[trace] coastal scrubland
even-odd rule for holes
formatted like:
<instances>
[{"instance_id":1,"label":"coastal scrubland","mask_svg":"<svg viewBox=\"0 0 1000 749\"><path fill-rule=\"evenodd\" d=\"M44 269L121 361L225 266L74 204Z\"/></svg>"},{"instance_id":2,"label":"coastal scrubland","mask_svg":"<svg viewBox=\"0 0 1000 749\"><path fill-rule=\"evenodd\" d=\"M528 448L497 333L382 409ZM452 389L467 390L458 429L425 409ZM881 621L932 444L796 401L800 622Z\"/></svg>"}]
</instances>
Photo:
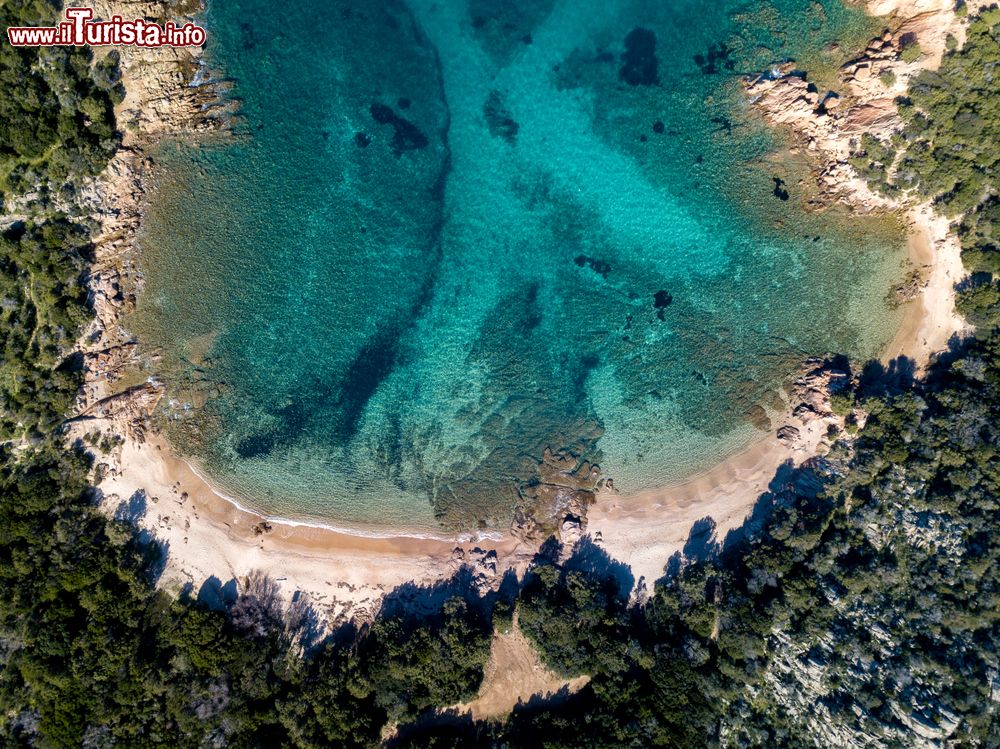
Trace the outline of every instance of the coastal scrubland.
<instances>
[{"instance_id":1,"label":"coastal scrubland","mask_svg":"<svg viewBox=\"0 0 1000 749\"><path fill-rule=\"evenodd\" d=\"M497 747L994 746L1000 743L993 684L998 669L1000 544L995 529L1000 491L1000 296L997 284L996 80L1000 59L1000 12L988 11L970 21L967 44L946 54L939 72L918 77L901 105L909 110L907 127L893 138L864 168L889 190L929 198L957 222L971 276L960 291L960 309L977 328L967 340L955 340L919 380L905 361L862 365L837 405L853 425L828 457L791 472L763 496L743 527L721 539L704 522L643 601L632 597L630 571L585 541L568 554L553 541L543 546L522 582L510 574L496 591L481 596L463 573L436 586L393 591L373 621L321 632L305 597L285 607L267 575L253 575L215 604L156 589L163 550L136 532L126 513L109 519L95 507L87 445L65 446L61 427L80 382L74 343L86 318L87 223L42 201L10 202L27 169L50 196L69 196L82 178L100 169L101 146L69 159L96 132L113 144L113 70L92 66L81 49L58 71L63 87L84 97L46 95L48 51L2 50L0 77L6 103L26 89L39 92L55 130L24 135L24 145L4 150L6 213L15 204L25 215L9 220L0 249L3 327L0 481L0 743L6 746L72 747L141 746L326 747L330 746ZM507 718L481 721L445 708L473 698L479 689L494 627L510 627L516 609L518 625L550 669L564 676L589 675L580 691L518 706ZM37 22L40 4L7 2L0 10L9 24L21 16Z\"/></svg>"},{"instance_id":2,"label":"coastal scrubland","mask_svg":"<svg viewBox=\"0 0 1000 749\"><path fill-rule=\"evenodd\" d=\"M115 69L116 56L112 55L91 67L91 54L79 48L57 47L29 50L4 44L0 49L0 84L4 92L0 110L0 190L20 194L39 192L39 198L71 197L75 176L95 174L103 168L120 143L111 108L125 95ZM0 9L0 21L4 27L55 22L60 6L45 0L31 2L5 3Z\"/></svg>"}]
</instances>

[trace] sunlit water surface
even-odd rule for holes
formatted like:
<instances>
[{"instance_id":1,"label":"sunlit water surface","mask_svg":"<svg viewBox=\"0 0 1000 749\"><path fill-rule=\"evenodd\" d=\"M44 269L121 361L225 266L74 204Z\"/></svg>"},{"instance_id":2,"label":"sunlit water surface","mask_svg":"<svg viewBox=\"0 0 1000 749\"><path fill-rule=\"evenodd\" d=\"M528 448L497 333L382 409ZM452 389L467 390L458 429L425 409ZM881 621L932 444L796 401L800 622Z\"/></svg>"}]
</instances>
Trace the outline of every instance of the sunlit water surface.
<instances>
[{"instance_id":1,"label":"sunlit water surface","mask_svg":"<svg viewBox=\"0 0 1000 749\"><path fill-rule=\"evenodd\" d=\"M760 414L781 404L775 391L805 356L833 352L868 358L886 344L898 324L884 299L902 264L902 236L884 223L804 210L804 162L773 156L783 145L749 110L738 77L790 56L819 76L873 31L869 18L839 2L528 0L389 0L383 3L230 0L208 3L209 61L234 81L243 117L235 141L163 146L160 182L142 235L147 288L132 324L148 347L160 347L173 398L167 414L172 441L224 489L267 513L372 528L503 527L546 446L596 460L625 493L678 480L724 458L759 436ZM775 196L773 177L784 179L788 200Z\"/></svg>"}]
</instances>

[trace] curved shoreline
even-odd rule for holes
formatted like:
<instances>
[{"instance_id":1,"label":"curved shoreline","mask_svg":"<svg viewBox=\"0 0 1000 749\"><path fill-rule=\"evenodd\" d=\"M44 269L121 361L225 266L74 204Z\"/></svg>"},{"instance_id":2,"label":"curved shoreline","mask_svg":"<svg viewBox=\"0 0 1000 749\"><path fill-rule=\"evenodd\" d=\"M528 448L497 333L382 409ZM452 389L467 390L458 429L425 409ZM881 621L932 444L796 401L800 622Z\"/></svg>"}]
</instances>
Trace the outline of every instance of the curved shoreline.
<instances>
[{"instance_id":1,"label":"curved shoreline","mask_svg":"<svg viewBox=\"0 0 1000 749\"><path fill-rule=\"evenodd\" d=\"M502 533L462 533L451 535L445 533L419 532L391 528L384 530L349 525L339 526L315 520L298 519L270 514L252 508L242 500L225 492L191 461L182 457L165 441L163 441L170 453L187 466L188 470L210 489L215 495L235 506L240 512L258 517L264 522L294 527L310 528L330 531L338 534L357 536L368 538L408 538L455 543L475 543L502 540Z\"/></svg>"},{"instance_id":2,"label":"curved shoreline","mask_svg":"<svg viewBox=\"0 0 1000 749\"><path fill-rule=\"evenodd\" d=\"M299 591L308 593L313 604L331 620L372 614L384 592L403 584L431 585L453 574L462 564L471 564L488 577L502 568L526 566L535 550L512 538L471 540L393 535L375 536L339 531L328 527L274 522L243 508L218 493L183 460L175 455L160 436L152 436L143 441L127 439L102 484L103 505L110 514L126 504L136 508L134 522L154 534L159 542L166 545L167 563L159 584L178 591L191 583L196 594L206 580L240 579L253 569L268 571L288 597Z\"/></svg>"},{"instance_id":3,"label":"curved shoreline","mask_svg":"<svg viewBox=\"0 0 1000 749\"><path fill-rule=\"evenodd\" d=\"M161 436L133 432L113 413L88 421L124 438L122 445L101 458L107 475L100 485L108 513L137 496L134 521L167 546L167 562L160 584L179 590L190 584L197 591L207 581L242 577L254 568L270 572L288 597L301 590L331 619L374 614L385 591L406 583L430 586L468 563L485 586L497 581L505 568L525 569L536 548L510 536L477 539L388 531L384 533L262 515L212 486L210 480L172 451ZM636 579L656 580L670 556L683 547L695 522L710 515L720 536L743 521L783 463L798 464L823 450L826 422L818 419L793 446L770 435L682 482L625 497L604 491L589 511L587 532L611 555L631 565ZM910 210L909 250L912 262L927 275L917 298L909 302L905 317L882 359L911 355L921 367L963 327L953 307L953 286L961 275L959 248L945 221L925 207ZM132 199L122 216L106 222L104 240L120 235L113 244L127 245L139 222L142 182L126 161L118 175L126 184L124 190L111 187L111 202ZM897 24L942 2L934 0L880 2L882 12L894 11ZM134 346L117 324L121 312L109 306L102 311L98 294L98 315L104 332L121 346ZM84 404L109 395L99 369ZM158 138L171 130L160 115L144 132ZM146 92L163 96L164 84L153 75L152 86L145 80ZM865 189L848 180L838 186L863 196ZM142 143L130 146L130 156L142 160ZM195 114L187 126L197 129ZM104 283L99 272L94 283Z\"/></svg>"},{"instance_id":4,"label":"curved shoreline","mask_svg":"<svg viewBox=\"0 0 1000 749\"><path fill-rule=\"evenodd\" d=\"M495 570L525 568L536 549L506 533L500 538L416 535L404 532L377 532L269 517L216 489L196 468L176 454L159 434L141 440L127 436L110 474L101 485L109 511L141 490L150 501L141 524L169 546L169 559L162 583L177 589L225 573L238 578L255 568L269 571L289 596L298 591L308 592L317 604L330 606L330 616L363 615L372 609L385 591L403 583L431 585L485 554L495 554ZM819 419L800 427L802 434L792 445L781 442L772 434L755 441L726 459L682 481L627 496L604 490L589 510L587 533L614 558L631 565L635 579L656 580L670 556L684 547L694 522L711 516L719 537L741 524L783 463L798 464L825 451L827 420ZM902 355L913 357L921 368L955 331L950 273L934 271L960 264L957 243L939 239L942 223L931 214L917 212L911 216L910 253L915 265L931 267L926 286L910 303L902 325L887 348L883 361ZM257 533L262 522L271 528Z\"/></svg>"}]
</instances>

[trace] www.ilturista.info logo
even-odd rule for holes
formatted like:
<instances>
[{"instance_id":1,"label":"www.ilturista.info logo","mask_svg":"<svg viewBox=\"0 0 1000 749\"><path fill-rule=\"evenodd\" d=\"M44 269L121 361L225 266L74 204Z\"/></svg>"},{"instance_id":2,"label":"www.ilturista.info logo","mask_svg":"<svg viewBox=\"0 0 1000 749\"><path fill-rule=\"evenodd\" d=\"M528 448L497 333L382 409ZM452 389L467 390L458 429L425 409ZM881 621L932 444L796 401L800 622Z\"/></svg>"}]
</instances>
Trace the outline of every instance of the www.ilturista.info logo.
<instances>
[{"instance_id":1,"label":"www.ilturista.info logo","mask_svg":"<svg viewBox=\"0 0 1000 749\"><path fill-rule=\"evenodd\" d=\"M7 31L10 44L18 47L132 45L143 47L179 47L200 46L205 43L206 33L202 27L189 23L180 26L170 22L161 25L140 19L126 20L116 15L109 21L91 21L93 9L72 7L65 10L68 21L49 27L9 27Z\"/></svg>"}]
</instances>

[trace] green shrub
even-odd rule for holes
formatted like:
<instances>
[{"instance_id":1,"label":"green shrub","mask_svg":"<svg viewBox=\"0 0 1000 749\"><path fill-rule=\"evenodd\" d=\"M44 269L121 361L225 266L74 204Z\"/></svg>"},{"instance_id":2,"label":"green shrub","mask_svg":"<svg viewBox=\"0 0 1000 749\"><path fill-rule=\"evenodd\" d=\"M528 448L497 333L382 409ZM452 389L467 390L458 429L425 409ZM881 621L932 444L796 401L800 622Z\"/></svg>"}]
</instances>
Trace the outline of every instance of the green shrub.
<instances>
[{"instance_id":1,"label":"green shrub","mask_svg":"<svg viewBox=\"0 0 1000 749\"><path fill-rule=\"evenodd\" d=\"M922 48L915 42L904 47L900 53L900 59L907 63L913 63L920 59L923 55Z\"/></svg>"},{"instance_id":2,"label":"green shrub","mask_svg":"<svg viewBox=\"0 0 1000 749\"><path fill-rule=\"evenodd\" d=\"M830 403L833 413L841 417L846 417L854 411L855 404L853 391L845 389L836 391L830 395Z\"/></svg>"}]
</instances>

